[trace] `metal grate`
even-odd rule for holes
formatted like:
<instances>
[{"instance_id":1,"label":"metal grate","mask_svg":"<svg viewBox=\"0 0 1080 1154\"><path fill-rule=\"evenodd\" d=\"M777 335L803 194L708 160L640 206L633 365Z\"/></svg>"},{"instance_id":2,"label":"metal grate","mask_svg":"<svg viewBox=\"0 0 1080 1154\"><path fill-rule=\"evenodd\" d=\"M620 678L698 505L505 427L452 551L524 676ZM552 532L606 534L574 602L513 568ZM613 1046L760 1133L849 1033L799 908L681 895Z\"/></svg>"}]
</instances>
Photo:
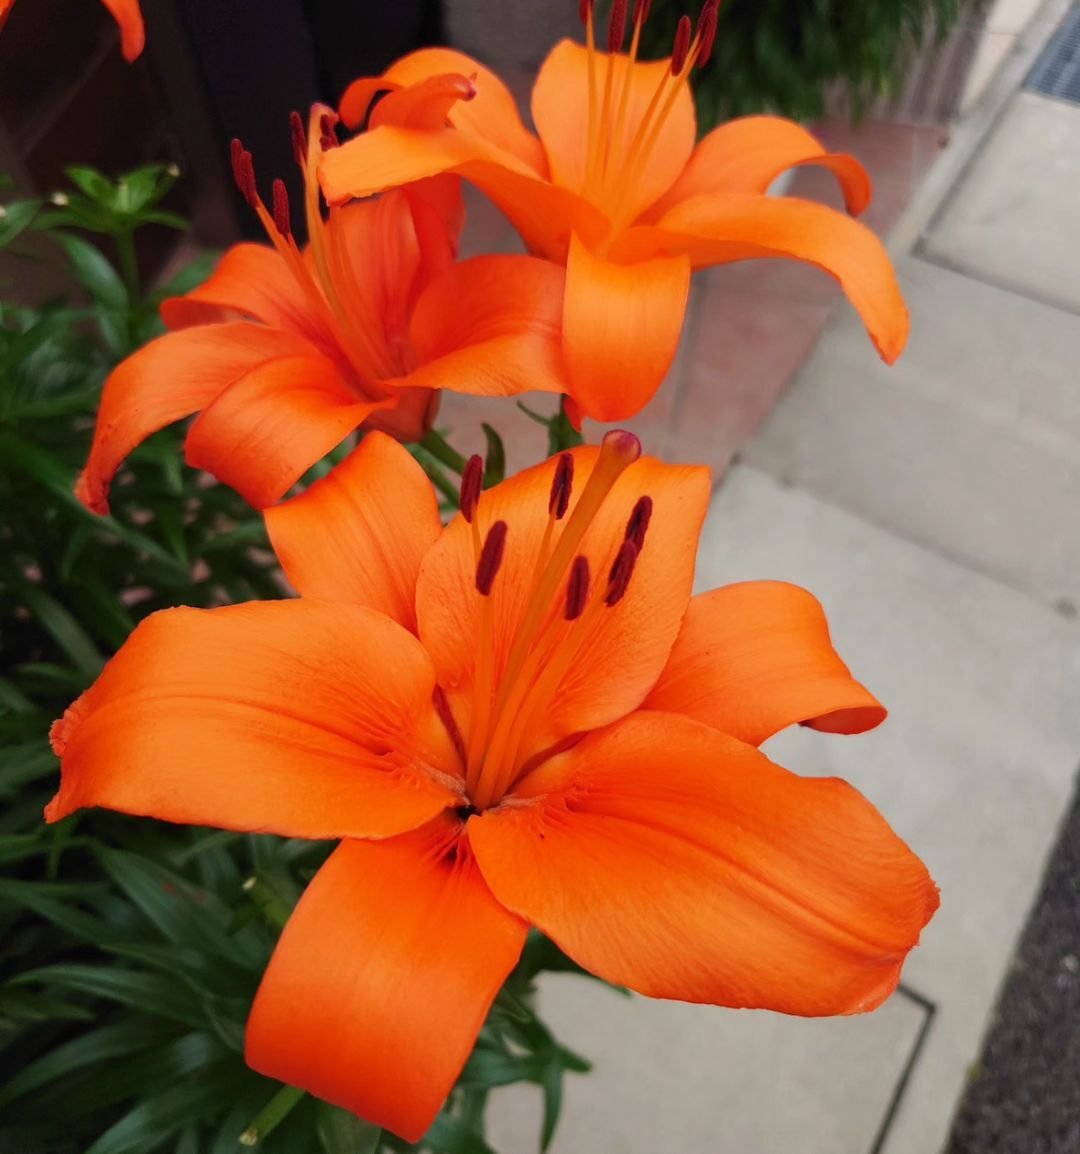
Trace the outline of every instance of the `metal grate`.
<instances>
[{"instance_id":1,"label":"metal grate","mask_svg":"<svg viewBox=\"0 0 1080 1154\"><path fill-rule=\"evenodd\" d=\"M1026 88L1060 99L1080 103L1080 2L1074 4L1034 65L1025 83Z\"/></svg>"}]
</instances>

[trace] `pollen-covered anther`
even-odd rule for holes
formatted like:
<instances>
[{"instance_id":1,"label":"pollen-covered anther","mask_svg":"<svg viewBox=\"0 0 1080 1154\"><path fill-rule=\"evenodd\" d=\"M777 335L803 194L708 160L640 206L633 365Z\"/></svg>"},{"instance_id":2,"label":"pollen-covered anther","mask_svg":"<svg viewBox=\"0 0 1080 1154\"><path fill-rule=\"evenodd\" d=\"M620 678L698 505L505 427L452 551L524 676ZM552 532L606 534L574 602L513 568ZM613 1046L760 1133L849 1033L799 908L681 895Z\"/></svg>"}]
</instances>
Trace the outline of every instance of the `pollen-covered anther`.
<instances>
[{"instance_id":1,"label":"pollen-covered anther","mask_svg":"<svg viewBox=\"0 0 1080 1154\"><path fill-rule=\"evenodd\" d=\"M583 555L577 555L573 561L567 585L564 616L567 621L573 621L580 618L585 609L588 598L590 583L590 571L588 559Z\"/></svg>"},{"instance_id":2,"label":"pollen-covered anther","mask_svg":"<svg viewBox=\"0 0 1080 1154\"><path fill-rule=\"evenodd\" d=\"M642 495L635 504L627 523L624 536L624 540L633 542L639 552L643 546L645 538L653 513L653 499L647 495Z\"/></svg>"},{"instance_id":3,"label":"pollen-covered anther","mask_svg":"<svg viewBox=\"0 0 1080 1154\"><path fill-rule=\"evenodd\" d=\"M608 50L612 53L618 53L621 49L624 38L627 12L627 0L613 0L610 13L608 33Z\"/></svg>"},{"instance_id":4,"label":"pollen-covered anther","mask_svg":"<svg viewBox=\"0 0 1080 1154\"><path fill-rule=\"evenodd\" d=\"M336 114L328 112L322 114L319 121L320 131L320 146L323 151L327 151L339 146L340 142L337 136L336 129L338 118Z\"/></svg>"},{"instance_id":5,"label":"pollen-covered anther","mask_svg":"<svg viewBox=\"0 0 1080 1154\"><path fill-rule=\"evenodd\" d=\"M294 110L289 113L289 119L292 148L295 161L302 168L306 166L308 147L306 133L303 120L299 112Z\"/></svg>"},{"instance_id":6,"label":"pollen-covered anther","mask_svg":"<svg viewBox=\"0 0 1080 1154\"><path fill-rule=\"evenodd\" d=\"M476 571L476 587L479 593L485 597L491 594L495 579L503 562L508 527L505 521L499 520L492 525L483 544Z\"/></svg>"},{"instance_id":7,"label":"pollen-covered anther","mask_svg":"<svg viewBox=\"0 0 1080 1154\"><path fill-rule=\"evenodd\" d=\"M609 607L616 605L624 596L629 586L639 553L638 547L630 540L623 540L609 573L608 586L604 603Z\"/></svg>"},{"instance_id":8,"label":"pollen-covered anther","mask_svg":"<svg viewBox=\"0 0 1080 1154\"><path fill-rule=\"evenodd\" d=\"M548 509L550 514L557 520L561 520L567 512L572 492L574 469L574 459L571 453L563 452L558 458L550 492Z\"/></svg>"},{"instance_id":9,"label":"pollen-covered anther","mask_svg":"<svg viewBox=\"0 0 1080 1154\"><path fill-rule=\"evenodd\" d=\"M482 489L484 468L482 459L478 454L474 454L468 459L462 473L460 489L460 510L466 522L472 524L478 506Z\"/></svg>"},{"instance_id":10,"label":"pollen-covered anther","mask_svg":"<svg viewBox=\"0 0 1080 1154\"><path fill-rule=\"evenodd\" d=\"M691 41L692 27L690 18L684 14L679 19L676 31L671 59L671 73L676 76L680 74L684 68Z\"/></svg>"},{"instance_id":11,"label":"pollen-covered anther","mask_svg":"<svg viewBox=\"0 0 1080 1154\"><path fill-rule=\"evenodd\" d=\"M230 156L234 180L239 190L250 207L256 207L258 199L252 154L244 148L239 138L233 138L230 145Z\"/></svg>"},{"instance_id":12,"label":"pollen-covered anther","mask_svg":"<svg viewBox=\"0 0 1080 1154\"><path fill-rule=\"evenodd\" d=\"M288 193L284 182L280 179L275 179L272 186L273 200L273 215L275 226L280 234L287 239L291 235L291 217Z\"/></svg>"}]
</instances>

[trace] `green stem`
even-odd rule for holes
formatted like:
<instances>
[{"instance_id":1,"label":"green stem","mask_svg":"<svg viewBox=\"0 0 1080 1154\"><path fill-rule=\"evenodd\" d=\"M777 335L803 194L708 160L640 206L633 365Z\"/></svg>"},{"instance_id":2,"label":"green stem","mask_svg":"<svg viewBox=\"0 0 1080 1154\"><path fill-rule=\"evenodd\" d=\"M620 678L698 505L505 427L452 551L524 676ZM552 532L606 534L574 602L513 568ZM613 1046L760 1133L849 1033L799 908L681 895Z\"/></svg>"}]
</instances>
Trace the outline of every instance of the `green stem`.
<instances>
[{"instance_id":1,"label":"green stem","mask_svg":"<svg viewBox=\"0 0 1080 1154\"><path fill-rule=\"evenodd\" d=\"M254 1147L275 1129L306 1095L304 1090L290 1086L283 1086L249 1125L239 1136L238 1141L244 1147Z\"/></svg>"},{"instance_id":2,"label":"green stem","mask_svg":"<svg viewBox=\"0 0 1080 1154\"><path fill-rule=\"evenodd\" d=\"M115 234L114 238L119 258L120 272L128 296L127 323L127 332L129 347L134 352L139 336L139 324L143 305L133 233L131 229L125 228Z\"/></svg>"},{"instance_id":3,"label":"green stem","mask_svg":"<svg viewBox=\"0 0 1080 1154\"><path fill-rule=\"evenodd\" d=\"M430 429L419 443L422 447L441 463L459 474L463 474L466 464L466 458L459 453L434 429Z\"/></svg>"}]
</instances>

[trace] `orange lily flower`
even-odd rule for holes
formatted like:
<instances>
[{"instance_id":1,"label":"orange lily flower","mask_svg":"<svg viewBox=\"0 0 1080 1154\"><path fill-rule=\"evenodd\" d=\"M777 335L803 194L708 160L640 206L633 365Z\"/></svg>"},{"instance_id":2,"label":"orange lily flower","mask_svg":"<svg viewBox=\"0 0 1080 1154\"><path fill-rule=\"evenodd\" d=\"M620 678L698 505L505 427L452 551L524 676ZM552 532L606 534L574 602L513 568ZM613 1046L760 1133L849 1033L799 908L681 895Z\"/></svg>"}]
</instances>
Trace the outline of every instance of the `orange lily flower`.
<instances>
[{"instance_id":1,"label":"orange lily flower","mask_svg":"<svg viewBox=\"0 0 1080 1154\"><path fill-rule=\"evenodd\" d=\"M152 432L201 410L186 440L186 460L235 488L256 508L275 503L308 469L360 425L384 430L404 440L418 440L431 425L441 387L497 395L541 388L557 392L566 386L559 339L564 273L538 258L495 254L455 263L462 213L458 180L447 177L322 213L316 170L324 151L336 145L335 114L323 105L313 108L307 134L297 114L292 117L296 157L305 175L305 210L310 244L302 252L293 236L286 186L275 180L271 209L259 198L250 154L234 141L233 162L238 185L267 231L273 247L242 242L227 251L209 281L185 296L165 301L160 311L170 331L120 363L105 383L91 453L75 491L89 508L106 513L109 484L124 458Z\"/></svg>"},{"instance_id":2,"label":"orange lily flower","mask_svg":"<svg viewBox=\"0 0 1080 1154\"><path fill-rule=\"evenodd\" d=\"M101 0L105 7L116 21L121 33L121 48L124 58L129 62L133 62L143 51L145 44L145 28L138 0ZM0 29L4 25L16 0L0 0Z\"/></svg>"},{"instance_id":3,"label":"orange lily flower","mask_svg":"<svg viewBox=\"0 0 1080 1154\"><path fill-rule=\"evenodd\" d=\"M761 115L733 121L710 132L695 147L696 121L689 81L692 68L707 61L715 34L718 0L707 1L695 36L684 16L670 61L640 62L636 54L649 3L637 0L629 55L621 54L627 10L626 0L614 0L607 53L596 49L591 1L582 4L588 45L562 41L541 66L531 96L537 137L524 128L510 93L493 73L462 53L439 48L420 50L396 62L381 78L358 80L346 92L339 108L346 125L361 125L377 92L420 100L426 85L443 94L451 78L472 78L477 97L453 105L432 128L381 123L323 159L322 185L330 202L365 196L440 173L457 173L479 187L512 221L531 252L567 267L563 342L576 409L601 421L624 420L647 404L673 361L685 313L691 269L751 258L782 257L808 261L834 276L859 311L882 357L894 361L907 341L908 316L888 255L872 232L847 216L811 201L765 195L773 179L796 165L823 164L839 177L850 213L860 213L871 197L869 177L854 157L826 153L812 135L788 120Z\"/></svg>"},{"instance_id":4,"label":"orange lily flower","mask_svg":"<svg viewBox=\"0 0 1080 1154\"><path fill-rule=\"evenodd\" d=\"M480 495L479 458L465 471L462 512L443 528L430 481L398 442L374 432L331 474L265 515L272 540L299 599L204 610L173 608L147 618L51 733L63 774L47 820L93 805L175 821L341 842L292 913L261 985L246 1029L248 1063L416 1141L428 1128L464 1063L532 923L595 975L650 996L815 1016L870 1011L895 989L903 961L939 902L925 867L866 799L839 779L804 779L772 763L755 746L793 722L847 734L877 725L885 711L833 652L821 606L791 584L753 581L690 598L696 543L710 495L709 472L641 458L634 436L620 431L526 471Z\"/></svg>"}]
</instances>

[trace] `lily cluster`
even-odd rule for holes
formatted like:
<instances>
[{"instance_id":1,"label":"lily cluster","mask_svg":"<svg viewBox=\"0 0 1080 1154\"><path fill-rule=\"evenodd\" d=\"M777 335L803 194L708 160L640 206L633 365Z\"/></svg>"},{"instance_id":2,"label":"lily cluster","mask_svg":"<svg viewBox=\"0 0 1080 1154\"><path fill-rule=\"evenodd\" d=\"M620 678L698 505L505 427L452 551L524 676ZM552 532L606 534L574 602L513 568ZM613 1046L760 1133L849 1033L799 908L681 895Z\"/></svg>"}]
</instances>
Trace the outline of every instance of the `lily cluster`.
<instances>
[{"instance_id":1,"label":"lily cluster","mask_svg":"<svg viewBox=\"0 0 1080 1154\"><path fill-rule=\"evenodd\" d=\"M150 616L52 730L62 778L48 821L92 805L177 822L340 842L287 923L250 1014L248 1063L417 1141L438 1113L533 925L598 977L650 996L813 1016L870 1011L888 996L939 899L926 869L865 798L840 780L802 778L773 763L758 746L790 724L850 735L879 725L886 711L834 652L821 605L802 588L756 581L691 596L698 539L710 493L709 472L646 458L633 434L616 430L484 490L480 457L464 465L458 512L444 525L433 485L406 447L432 427L442 388L500 397L538 388L561 396L572 419L624 420L650 401L675 355L694 267L761 256L806 260L836 276L887 360L902 351L908 316L880 243L847 214L766 192L793 165L824 164L838 176L852 214L869 202L869 180L854 158L828 154L798 125L765 116L728 123L697 143L689 76L707 60L716 32L717 0L681 22L669 60L636 59L648 2L613 2L605 52L585 0L585 44L560 43L539 70L528 131L506 86L479 63L446 48L418 51L291 124L307 244L280 179L263 199L250 152L234 141L233 175L271 242L232 247L204 286L162 307L168 332L120 365L107 382L79 498L105 512L109 485L128 452L160 426L193 415L186 456L264 510L269 537L297 598L204 610L177 608ZM464 179L492 198L519 230L529 254L458 257ZM357 447L322 479L296 493L302 475L358 428Z\"/></svg>"}]
</instances>

